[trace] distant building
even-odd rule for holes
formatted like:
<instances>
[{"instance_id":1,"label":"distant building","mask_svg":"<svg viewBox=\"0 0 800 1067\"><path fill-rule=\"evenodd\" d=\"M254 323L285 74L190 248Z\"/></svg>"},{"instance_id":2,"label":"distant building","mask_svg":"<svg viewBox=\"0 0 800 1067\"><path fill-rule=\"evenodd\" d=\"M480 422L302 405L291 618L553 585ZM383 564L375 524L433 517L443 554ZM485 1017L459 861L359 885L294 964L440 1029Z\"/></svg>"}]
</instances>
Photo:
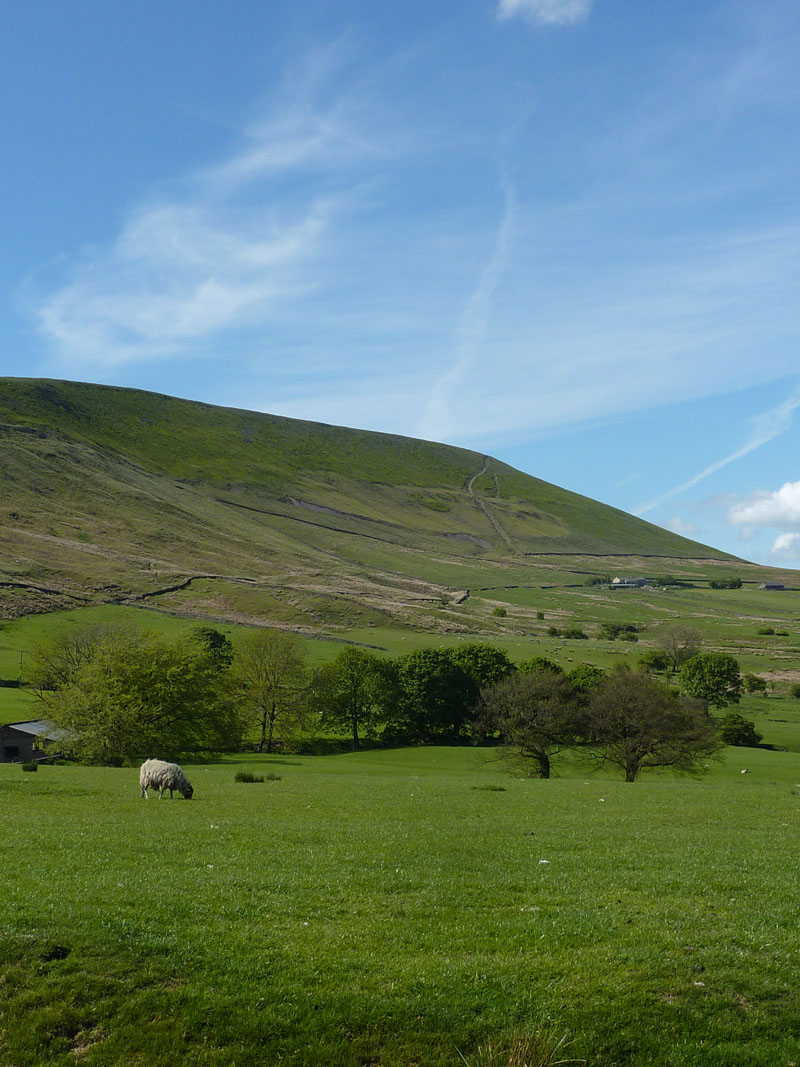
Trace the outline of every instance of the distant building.
<instances>
[{"instance_id":1,"label":"distant building","mask_svg":"<svg viewBox=\"0 0 800 1067\"><path fill-rule=\"evenodd\" d=\"M44 758L49 754L42 746L46 742L57 742L65 737L65 731L46 720L16 722L0 726L0 762L26 762Z\"/></svg>"},{"instance_id":2,"label":"distant building","mask_svg":"<svg viewBox=\"0 0 800 1067\"><path fill-rule=\"evenodd\" d=\"M766 590L784 590L786 586L782 583L776 582L765 582L760 584L759 588Z\"/></svg>"},{"instance_id":3,"label":"distant building","mask_svg":"<svg viewBox=\"0 0 800 1067\"><path fill-rule=\"evenodd\" d=\"M623 588L640 588L647 585L647 579L643 578L638 578L620 577L618 576L613 578L610 584L610 588L618 589Z\"/></svg>"}]
</instances>

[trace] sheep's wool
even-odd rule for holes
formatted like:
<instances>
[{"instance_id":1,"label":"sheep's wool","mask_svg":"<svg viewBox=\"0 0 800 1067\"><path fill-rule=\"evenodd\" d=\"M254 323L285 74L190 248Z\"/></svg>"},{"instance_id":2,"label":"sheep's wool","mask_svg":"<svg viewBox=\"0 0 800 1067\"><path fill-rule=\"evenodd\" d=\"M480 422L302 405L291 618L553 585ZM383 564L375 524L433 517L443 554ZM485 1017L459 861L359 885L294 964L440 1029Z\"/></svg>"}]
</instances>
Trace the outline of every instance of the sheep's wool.
<instances>
[{"instance_id":1,"label":"sheep's wool","mask_svg":"<svg viewBox=\"0 0 800 1067\"><path fill-rule=\"evenodd\" d=\"M143 763L140 769L139 781L142 797L148 798L148 789L159 790L159 798L163 797L164 792L168 789L172 798L173 790L177 790L187 799L192 797L193 789L179 765L156 759L149 759Z\"/></svg>"}]
</instances>

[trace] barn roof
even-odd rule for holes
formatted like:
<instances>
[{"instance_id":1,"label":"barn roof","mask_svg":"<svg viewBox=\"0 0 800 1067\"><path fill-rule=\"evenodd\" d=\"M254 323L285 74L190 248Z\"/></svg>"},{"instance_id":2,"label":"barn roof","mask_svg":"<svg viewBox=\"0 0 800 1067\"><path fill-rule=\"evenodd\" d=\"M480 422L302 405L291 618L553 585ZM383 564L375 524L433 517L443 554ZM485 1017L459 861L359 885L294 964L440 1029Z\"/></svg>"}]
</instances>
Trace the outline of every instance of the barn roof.
<instances>
[{"instance_id":1,"label":"barn roof","mask_svg":"<svg viewBox=\"0 0 800 1067\"><path fill-rule=\"evenodd\" d=\"M14 722L4 724L3 729L12 729L21 733L49 740L58 740L62 739L68 735L68 731L58 727L48 720L30 720L28 721Z\"/></svg>"}]
</instances>

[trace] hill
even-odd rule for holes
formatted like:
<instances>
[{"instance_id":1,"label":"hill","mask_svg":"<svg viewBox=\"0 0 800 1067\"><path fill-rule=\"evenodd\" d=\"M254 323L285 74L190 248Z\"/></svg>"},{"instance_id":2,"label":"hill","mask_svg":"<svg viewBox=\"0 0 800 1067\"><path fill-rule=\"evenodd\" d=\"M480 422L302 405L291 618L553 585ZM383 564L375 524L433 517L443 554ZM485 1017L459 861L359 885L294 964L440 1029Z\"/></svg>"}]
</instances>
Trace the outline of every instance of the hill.
<instances>
[{"instance_id":1,"label":"hill","mask_svg":"<svg viewBox=\"0 0 800 1067\"><path fill-rule=\"evenodd\" d=\"M467 589L538 584L567 572L698 573L750 566L622 512L525 474L490 457L446 445L220 407L134 390L63 381L0 378L0 535L3 561L0 576L0 613L5 617L84 604L146 603L166 610L226 619L292 625L309 632L386 625L438 630L491 629L489 602L465 602Z\"/></svg>"}]
</instances>

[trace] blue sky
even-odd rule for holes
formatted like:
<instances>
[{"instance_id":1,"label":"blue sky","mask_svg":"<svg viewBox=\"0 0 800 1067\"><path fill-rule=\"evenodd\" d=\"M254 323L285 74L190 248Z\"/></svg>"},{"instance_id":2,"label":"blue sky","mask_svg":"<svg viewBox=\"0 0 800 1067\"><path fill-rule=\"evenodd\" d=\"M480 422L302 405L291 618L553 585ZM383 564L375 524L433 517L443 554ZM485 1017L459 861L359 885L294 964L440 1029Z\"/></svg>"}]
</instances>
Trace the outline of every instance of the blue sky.
<instances>
[{"instance_id":1,"label":"blue sky","mask_svg":"<svg viewBox=\"0 0 800 1067\"><path fill-rule=\"evenodd\" d=\"M0 323L0 373L131 385L204 401L440 440L488 452L519 468L749 559L800 567L800 358L800 7L795 0L385 0L170 1L79 0L74 5L20 4L7 11L0 53L5 112Z\"/></svg>"}]
</instances>

